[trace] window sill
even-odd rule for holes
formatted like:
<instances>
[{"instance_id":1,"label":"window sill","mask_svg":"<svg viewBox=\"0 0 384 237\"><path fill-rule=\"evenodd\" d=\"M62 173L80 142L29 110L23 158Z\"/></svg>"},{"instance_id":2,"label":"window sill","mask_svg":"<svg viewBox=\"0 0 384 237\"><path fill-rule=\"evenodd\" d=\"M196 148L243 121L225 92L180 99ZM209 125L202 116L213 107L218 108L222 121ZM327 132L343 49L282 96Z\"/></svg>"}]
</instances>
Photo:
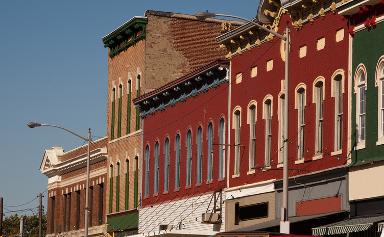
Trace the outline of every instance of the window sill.
<instances>
[{"instance_id":1,"label":"window sill","mask_svg":"<svg viewBox=\"0 0 384 237\"><path fill-rule=\"evenodd\" d=\"M319 160L323 158L323 154L321 152L320 154L316 154L316 155L312 157L312 160Z\"/></svg>"},{"instance_id":2,"label":"window sill","mask_svg":"<svg viewBox=\"0 0 384 237\"><path fill-rule=\"evenodd\" d=\"M154 193L153 196L153 197L157 197L158 195L158 193Z\"/></svg>"},{"instance_id":3,"label":"window sill","mask_svg":"<svg viewBox=\"0 0 384 237\"><path fill-rule=\"evenodd\" d=\"M240 174L234 174L233 173L232 178L236 178L240 177Z\"/></svg>"},{"instance_id":4,"label":"window sill","mask_svg":"<svg viewBox=\"0 0 384 237\"><path fill-rule=\"evenodd\" d=\"M297 164L300 164L304 163L304 158L297 160L293 163Z\"/></svg>"},{"instance_id":5,"label":"window sill","mask_svg":"<svg viewBox=\"0 0 384 237\"><path fill-rule=\"evenodd\" d=\"M356 145L355 150L358 150L365 149L365 141L363 142L361 142Z\"/></svg>"},{"instance_id":6,"label":"window sill","mask_svg":"<svg viewBox=\"0 0 384 237\"><path fill-rule=\"evenodd\" d=\"M253 167L251 171L250 169L247 173L247 175L250 175L255 174L255 170Z\"/></svg>"},{"instance_id":7,"label":"window sill","mask_svg":"<svg viewBox=\"0 0 384 237\"><path fill-rule=\"evenodd\" d=\"M378 139L376 143L376 145L383 145L384 143L384 136L379 138Z\"/></svg>"},{"instance_id":8,"label":"window sill","mask_svg":"<svg viewBox=\"0 0 384 237\"><path fill-rule=\"evenodd\" d=\"M226 180L225 177L222 177L217 180L220 182Z\"/></svg>"},{"instance_id":9,"label":"window sill","mask_svg":"<svg viewBox=\"0 0 384 237\"><path fill-rule=\"evenodd\" d=\"M331 152L331 156L339 155L342 154L342 150L341 149L336 151Z\"/></svg>"},{"instance_id":10,"label":"window sill","mask_svg":"<svg viewBox=\"0 0 384 237\"><path fill-rule=\"evenodd\" d=\"M210 184L213 183L213 180L208 180L207 179L206 184Z\"/></svg>"},{"instance_id":11,"label":"window sill","mask_svg":"<svg viewBox=\"0 0 384 237\"><path fill-rule=\"evenodd\" d=\"M282 163L278 163L277 166L277 168L281 168L285 165Z\"/></svg>"},{"instance_id":12,"label":"window sill","mask_svg":"<svg viewBox=\"0 0 384 237\"><path fill-rule=\"evenodd\" d=\"M197 183L196 182L195 187L198 187L202 185L202 183Z\"/></svg>"},{"instance_id":13,"label":"window sill","mask_svg":"<svg viewBox=\"0 0 384 237\"><path fill-rule=\"evenodd\" d=\"M191 188L191 185L187 186L185 188L186 190Z\"/></svg>"},{"instance_id":14,"label":"window sill","mask_svg":"<svg viewBox=\"0 0 384 237\"><path fill-rule=\"evenodd\" d=\"M270 167L272 166L266 166L264 167L263 167L262 171L264 172L272 168Z\"/></svg>"},{"instance_id":15,"label":"window sill","mask_svg":"<svg viewBox=\"0 0 384 237\"><path fill-rule=\"evenodd\" d=\"M164 194L165 195L169 193L169 191L166 191L161 194Z\"/></svg>"},{"instance_id":16,"label":"window sill","mask_svg":"<svg viewBox=\"0 0 384 237\"><path fill-rule=\"evenodd\" d=\"M180 190L180 188L177 188L173 191L175 192L179 192Z\"/></svg>"}]
</instances>

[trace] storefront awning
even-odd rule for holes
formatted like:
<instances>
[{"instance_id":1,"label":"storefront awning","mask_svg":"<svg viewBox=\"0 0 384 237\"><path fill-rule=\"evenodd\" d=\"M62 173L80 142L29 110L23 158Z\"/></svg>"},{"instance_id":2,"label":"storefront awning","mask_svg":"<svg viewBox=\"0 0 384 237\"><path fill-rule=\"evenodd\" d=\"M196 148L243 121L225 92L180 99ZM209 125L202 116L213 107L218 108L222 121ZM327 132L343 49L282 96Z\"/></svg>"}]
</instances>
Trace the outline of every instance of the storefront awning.
<instances>
[{"instance_id":1,"label":"storefront awning","mask_svg":"<svg viewBox=\"0 0 384 237\"><path fill-rule=\"evenodd\" d=\"M359 232L367 230L371 227L376 223L383 221L384 221L384 215L380 215L382 216L365 217L355 218L342 221L327 225L322 226L320 227L312 228L312 234L321 236L326 235L346 234L348 233Z\"/></svg>"}]
</instances>

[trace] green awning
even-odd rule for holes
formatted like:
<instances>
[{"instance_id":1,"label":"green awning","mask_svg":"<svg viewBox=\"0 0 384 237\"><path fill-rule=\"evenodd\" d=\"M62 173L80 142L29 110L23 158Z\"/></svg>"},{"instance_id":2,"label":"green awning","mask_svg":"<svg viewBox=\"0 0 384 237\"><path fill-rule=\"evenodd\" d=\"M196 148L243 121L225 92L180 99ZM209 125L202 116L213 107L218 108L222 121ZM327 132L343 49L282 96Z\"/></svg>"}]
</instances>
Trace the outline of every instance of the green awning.
<instances>
[{"instance_id":1,"label":"green awning","mask_svg":"<svg viewBox=\"0 0 384 237\"><path fill-rule=\"evenodd\" d=\"M138 227L138 213L135 209L135 211L120 213L115 214L107 216L107 231L110 232L117 232L130 230L137 229Z\"/></svg>"},{"instance_id":2,"label":"green awning","mask_svg":"<svg viewBox=\"0 0 384 237\"><path fill-rule=\"evenodd\" d=\"M375 224L384 220L384 215L380 215L382 216L363 217L350 219L338 222L332 224L326 225L320 227L312 228L312 234L320 236L327 235L348 234L346 233L361 232L367 230Z\"/></svg>"}]
</instances>

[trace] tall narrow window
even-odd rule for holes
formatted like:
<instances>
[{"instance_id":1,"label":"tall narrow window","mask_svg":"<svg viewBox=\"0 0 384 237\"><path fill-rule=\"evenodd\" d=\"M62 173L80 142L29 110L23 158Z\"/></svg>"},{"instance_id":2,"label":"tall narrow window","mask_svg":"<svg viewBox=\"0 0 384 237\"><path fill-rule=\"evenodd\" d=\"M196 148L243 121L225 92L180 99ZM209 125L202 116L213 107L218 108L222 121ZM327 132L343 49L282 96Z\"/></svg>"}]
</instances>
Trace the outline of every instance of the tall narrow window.
<instances>
[{"instance_id":1,"label":"tall narrow window","mask_svg":"<svg viewBox=\"0 0 384 237\"><path fill-rule=\"evenodd\" d=\"M149 188L150 170L150 150L148 144L145 149L145 182L144 195L146 198L149 194Z\"/></svg>"},{"instance_id":2,"label":"tall narrow window","mask_svg":"<svg viewBox=\"0 0 384 237\"><path fill-rule=\"evenodd\" d=\"M364 70L362 68L358 71L356 83L357 89L356 103L357 121L357 139L358 145L360 145L364 146L365 142L366 134L366 75Z\"/></svg>"},{"instance_id":3,"label":"tall narrow window","mask_svg":"<svg viewBox=\"0 0 384 237\"><path fill-rule=\"evenodd\" d=\"M305 147L304 148L305 142L304 138L305 130L304 132L305 126L305 89L300 87L297 91L297 100L298 120L298 127L297 146L297 159L300 160L304 159L304 155Z\"/></svg>"},{"instance_id":4,"label":"tall narrow window","mask_svg":"<svg viewBox=\"0 0 384 237\"><path fill-rule=\"evenodd\" d=\"M90 214L88 220L89 226L93 226L93 217L92 219L93 207L94 206L93 203L94 187L92 186L90 187L89 188L89 202Z\"/></svg>"},{"instance_id":5,"label":"tall narrow window","mask_svg":"<svg viewBox=\"0 0 384 237\"><path fill-rule=\"evenodd\" d=\"M131 80L128 80L127 87L127 114L126 119L127 117L126 126L126 134L132 133L131 132L131 107L132 101L131 103L132 97L132 85Z\"/></svg>"},{"instance_id":6,"label":"tall narrow window","mask_svg":"<svg viewBox=\"0 0 384 237\"><path fill-rule=\"evenodd\" d=\"M209 182L213 180L213 127L212 123L210 123L208 124L207 135L207 181Z\"/></svg>"},{"instance_id":7,"label":"tall narrow window","mask_svg":"<svg viewBox=\"0 0 384 237\"><path fill-rule=\"evenodd\" d=\"M50 220L50 232L48 233L55 233L55 227L56 215L55 217L56 211L56 201L55 196L54 196L50 198L51 202L51 206L50 210L51 214L50 218L49 222Z\"/></svg>"},{"instance_id":8,"label":"tall narrow window","mask_svg":"<svg viewBox=\"0 0 384 237\"><path fill-rule=\"evenodd\" d=\"M324 102L323 87L323 83L322 81L318 81L315 85L315 103L316 107L315 120L315 127L316 125L315 134L315 154L318 155L323 153L323 107Z\"/></svg>"},{"instance_id":9,"label":"tall narrow window","mask_svg":"<svg viewBox=\"0 0 384 237\"><path fill-rule=\"evenodd\" d=\"M240 137L241 131L240 132L241 126L241 121L240 110L236 110L234 114L234 118L235 134L235 148L234 146L235 154L234 174L239 176L240 172L240 168L241 150L241 141Z\"/></svg>"},{"instance_id":10,"label":"tall narrow window","mask_svg":"<svg viewBox=\"0 0 384 237\"><path fill-rule=\"evenodd\" d=\"M382 57L376 72L377 76L378 96L378 141L381 143L379 144L383 143L384 139L384 57Z\"/></svg>"},{"instance_id":11,"label":"tall narrow window","mask_svg":"<svg viewBox=\"0 0 384 237\"><path fill-rule=\"evenodd\" d=\"M188 130L186 140L186 147L187 151L186 162L186 187L190 187L192 182L192 145L192 135L190 130Z\"/></svg>"},{"instance_id":12,"label":"tall narrow window","mask_svg":"<svg viewBox=\"0 0 384 237\"><path fill-rule=\"evenodd\" d=\"M200 127L198 127L196 137L197 160L196 163L196 184L201 184L202 180L202 139L202 128Z\"/></svg>"},{"instance_id":13,"label":"tall narrow window","mask_svg":"<svg viewBox=\"0 0 384 237\"><path fill-rule=\"evenodd\" d=\"M335 136L334 151L338 151L342 149L342 141L343 121L343 98L342 83L342 79L341 75L337 75L334 79L335 109Z\"/></svg>"},{"instance_id":14,"label":"tall narrow window","mask_svg":"<svg viewBox=\"0 0 384 237\"><path fill-rule=\"evenodd\" d=\"M117 89L113 88L112 93L111 111L111 125L110 138L112 141L115 137L115 130L114 132L115 128L115 104L116 90Z\"/></svg>"},{"instance_id":15,"label":"tall narrow window","mask_svg":"<svg viewBox=\"0 0 384 237\"><path fill-rule=\"evenodd\" d=\"M122 86L120 83L119 87L119 91L118 94L119 92L118 105L118 124L117 137L121 137L122 118Z\"/></svg>"},{"instance_id":16,"label":"tall narrow window","mask_svg":"<svg viewBox=\"0 0 384 237\"><path fill-rule=\"evenodd\" d=\"M125 182L125 210L128 210L129 208L129 187L130 189L129 184L129 172L130 170L129 161L130 160L126 159L126 165Z\"/></svg>"},{"instance_id":17,"label":"tall narrow window","mask_svg":"<svg viewBox=\"0 0 384 237\"><path fill-rule=\"evenodd\" d=\"M181 135L177 134L175 140L175 190L179 190L180 186L180 157L181 147L180 136Z\"/></svg>"},{"instance_id":18,"label":"tall narrow window","mask_svg":"<svg viewBox=\"0 0 384 237\"><path fill-rule=\"evenodd\" d=\"M75 194L76 192L76 220L75 229L79 229L80 225L80 210L81 212L80 207L80 191L76 191Z\"/></svg>"},{"instance_id":19,"label":"tall narrow window","mask_svg":"<svg viewBox=\"0 0 384 237\"><path fill-rule=\"evenodd\" d=\"M169 188L169 177L170 153L170 145L169 138L166 138L164 144L164 191L165 193L168 192Z\"/></svg>"},{"instance_id":20,"label":"tall narrow window","mask_svg":"<svg viewBox=\"0 0 384 237\"><path fill-rule=\"evenodd\" d=\"M225 176L225 147L226 149L225 142L225 123L224 118L221 118L219 122L219 127L218 132L219 142L218 146L219 152L219 169L218 173L219 175L219 179L223 179Z\"/></svg>"},{"instance_id":21,"label":"tall narrow window","mask_svg":"<svg viewBox=\"0 0 384 237\"><path fill-rule=\"evenodd\" d=\"M139 97L140 95L140 85L141 75L139 75L141 74L137 75L136 84L136 97ZM140 116L138 107L136 107L136 130L139 130L140 128Z\"/></svg>"},{"instance_id":22,"label":"tall narrow window","mask_svg":"<svg viewBox=\"0 0 384 237\"><path fill-rule=\"evenodd\" d=\"M154 148L154 157L155 165L154 170L155 174L154 177L154 194L157 194L159 190L159 144L160 143L156 142Z\"/></svg>"},{"instance_id":23,"label":"tall narrow window","mask_svg":"<svg viewBox=\"0 0 384 237\"><path fill-rule=\"evenodd\" d=\"M281 94L279 98L279 118L278 137L278 164L282 164L283 163L284 153L284 143L285 137L284 133L285 127L285 94Z\"/></svg>"},{"instance_id":24,"label":"tall narrow window","mask_svg":"<svg viewBox=\"0 0 384 237\"><path fill-rule=\"evenodd\" d=\"M110 171L109 186L109 213L112 213L113 199L113 166L111 163L110 167Z\"/></svg>"},{"instance_id":25,"label":"tall narrow window","mask_svg":"<svg viewBox=\"0 0 384 237\"><path fill-rule=\"evenodd\" d=\"M98 223L100 226L103 222L104 203L104 184L102 183L100 184L99 185L99 194L98 198L99 202L98 209Z\"/></svg>"},{"instance_id":26,"label":"tall narrow window","mask_svg":"<svg viewBox=\"0 0 384 237\"><path fill-rule=\"evenodd\" d=\"M253 103L252 105L250 105L248 109L249 127L250 131L249 132L249 165L249 171L253 171L255 167L256 155L256 107Z\"/></svg>"},{"instance_id":27,"label":"tall narrow window","mask_svg":"<svg viewBox=\"0 0 384 237\"><path fill-rule=\"evenodd\" d=\"M116 195L115 199L116 203L115 205L116 209L116 212L119 212L120 210L120 204L119 206L120 202L120 164L121 163L117 162L117 168L116 185Z\"/></svg>"},{"instance_id":28,"label":"tall narrow window","mask_svg":"<svg viewBox=\"0 0 384 237\"><path fill-rule=\"evenodd\" d=\"M138 199L139 201L138 194L138 156L135 156L134 163L134 208L137 208L138 206Z\"/></svg>"},{"instance_id":29,"label":"tall narrow window","mask_svg":"<svg viewBox=\"0 0 384 237\"><path fill-rule=\"evenodd\" d=\"M271 163L271 153L272 133L272 101L269 99L267 99L264 103L264 109L265 129L265 149L264 166L266 167L270 167Z\"/></svg>"}]
</instances>

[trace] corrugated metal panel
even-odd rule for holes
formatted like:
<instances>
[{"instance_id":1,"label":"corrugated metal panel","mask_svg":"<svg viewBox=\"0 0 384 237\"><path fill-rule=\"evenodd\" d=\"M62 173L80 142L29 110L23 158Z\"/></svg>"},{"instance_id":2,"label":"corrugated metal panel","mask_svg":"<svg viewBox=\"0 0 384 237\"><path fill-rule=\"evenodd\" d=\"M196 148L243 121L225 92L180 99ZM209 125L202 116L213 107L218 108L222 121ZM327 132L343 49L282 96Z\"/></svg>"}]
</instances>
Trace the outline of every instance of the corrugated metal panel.
<instances>
[{"instance_id":1,"label":"corrugated metal panel","mask_svg":"<svg viewBox=\"0 0 384 237\"><path fill-rule=\"evenodd\" d=\"M201 223L202 213L206 212L210 202L213 193L209 194L199 195L164 203L150 207L146 207L139 210L139 233L143 233L147 236L157 234L159 233L159 225L173 225L173 228L168 227L167 233L172 233L172 230L187 230L191 233L196 232L202 233L203 232L212 233L212 231L224 231L224 225L225 221L224 216L225 211L223 204L222 217L222 223L217 225ZM213 200L210 207L211 209L213 206ZM223 201L225 198L223 192Z\"/></svg>"}]
</instances>

